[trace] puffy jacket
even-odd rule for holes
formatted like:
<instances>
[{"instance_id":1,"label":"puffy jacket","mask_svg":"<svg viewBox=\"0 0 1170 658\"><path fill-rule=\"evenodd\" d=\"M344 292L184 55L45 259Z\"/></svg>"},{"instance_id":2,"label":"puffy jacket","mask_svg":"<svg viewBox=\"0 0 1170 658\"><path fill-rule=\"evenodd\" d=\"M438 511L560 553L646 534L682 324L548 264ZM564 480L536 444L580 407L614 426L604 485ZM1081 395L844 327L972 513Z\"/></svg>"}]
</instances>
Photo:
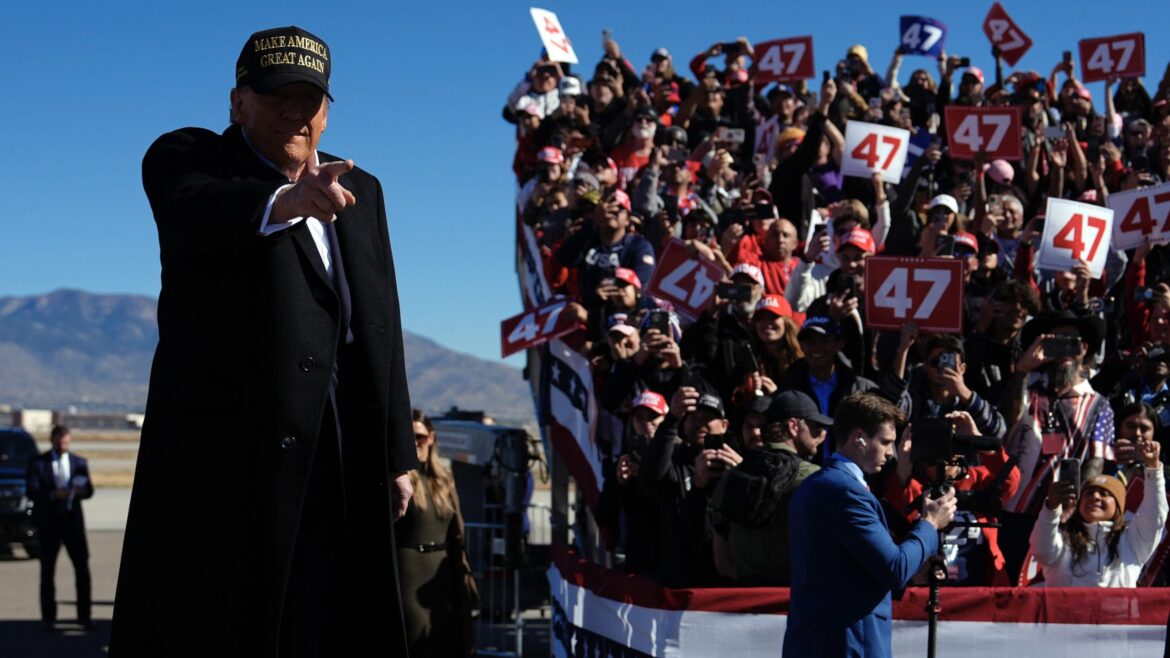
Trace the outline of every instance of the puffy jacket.
<instances>
[{"instance_id":1,"label":"puffy jacket","mask_svg":"<svg viewBox=\"0 0 1170 658\"><path fill-rule=\"evenodd\" d=\"M1113 522L1101 522L1085 524L1094 541L1083 560L1076 565L1072 564L1072 552L1067 543L1067 535L1060 527L1061 508L1053 509L1043 506L1031 536L1032 551L1043 567L1046 587L1135 587L1142 568L1153 553L1161 537L1166 523L1168 510L1164 481L1160 466L1156 469L1146 469L1142 502L1133 516L1127 519L1127 525L1118 546L1118 556L1113 562L1106 562L1109 554L1107 540Z\"/></svg>"}]
</instances>

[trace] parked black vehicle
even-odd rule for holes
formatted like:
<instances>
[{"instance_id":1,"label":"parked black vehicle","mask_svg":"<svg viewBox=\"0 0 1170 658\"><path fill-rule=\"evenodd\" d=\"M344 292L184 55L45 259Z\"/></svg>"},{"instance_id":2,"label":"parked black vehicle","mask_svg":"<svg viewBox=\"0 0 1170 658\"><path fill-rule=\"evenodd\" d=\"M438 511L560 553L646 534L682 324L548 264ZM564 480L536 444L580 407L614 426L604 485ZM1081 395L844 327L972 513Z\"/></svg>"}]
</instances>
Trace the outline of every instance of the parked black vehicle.
<instances>
[{"instance_id":1,"label":"parked black vehicle","mask_svg":"<svg viewBox=\"0 0 1170 658\"><path fill-rule=\"evenodd\" d=\"M30 557L36 557L39 546L37 535L32 520L32 503L26 494L26 475L29 462L37 453L37 447L32 436L20 428L0 427L0 546L7 544L22 544Z\"/></svg>"}]
</instances>

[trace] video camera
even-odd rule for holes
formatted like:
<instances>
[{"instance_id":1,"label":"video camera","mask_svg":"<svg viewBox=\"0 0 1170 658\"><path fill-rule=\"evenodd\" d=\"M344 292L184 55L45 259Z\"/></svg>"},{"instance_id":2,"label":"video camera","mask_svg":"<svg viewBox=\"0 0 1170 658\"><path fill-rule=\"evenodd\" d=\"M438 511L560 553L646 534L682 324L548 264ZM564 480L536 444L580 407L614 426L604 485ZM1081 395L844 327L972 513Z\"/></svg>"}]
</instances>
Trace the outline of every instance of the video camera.
<instances>
[{"instance_id":1,"label":"video camera","mask_svg":"<svg viewBox=\"0 0 1170 658\"><path fill-rule=\"evenodd\" d=\"M945 418L925 417L913 420L913 440L910 458L916 467L937 466L935 478L925 486L925 494L932 499L940 498L959 480L966 476L969 465L969 459L975 451L999 450L1001 443L997 437L955 434L953 422ZM1000 506L998 487L990 487L981 490L971 491L955 491L958 509L993 515L998 514ZM946 466L957 466L960 470L956 477L947 477Z\"/></svg>"}]
</instances>

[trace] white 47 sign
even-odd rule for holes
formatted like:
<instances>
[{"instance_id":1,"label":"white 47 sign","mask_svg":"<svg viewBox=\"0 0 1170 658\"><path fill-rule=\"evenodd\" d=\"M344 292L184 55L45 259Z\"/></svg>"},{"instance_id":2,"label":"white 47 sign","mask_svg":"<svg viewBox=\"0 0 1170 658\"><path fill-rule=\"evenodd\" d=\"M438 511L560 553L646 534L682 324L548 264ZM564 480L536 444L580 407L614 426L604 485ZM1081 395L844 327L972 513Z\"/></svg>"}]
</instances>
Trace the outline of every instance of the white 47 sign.
<instances>
[{"instance_id":1,"label":"white 47 sign","mask_svg":"<svg viewBox=\"0 0 1170 658\"><path fill-rule=\"evenodd\" d=\"M843 175L869 178L874 173L880 173L884 181L895 184L900 181L909 144L909 132L903 129L859 121L849 121L846 125L845 146L841 169Z\"/></svg>"},{"instance_id":2,"label":"white 47 sign","mask_svg":"<svg viewBox=\"0 0 1170 658\"><path fill-rule=\"evenodd\" d=\"M1115 222L1113 234L1113 248L1121 250L1133 248L1147 242L1160 243L1170 240L1170 183L1164 183L1158 186L1131 190L1108 195L1107 205L1120 219Z\"/></svg>"},{"instance_id":3,"label":"white 47 sign","mask_svg":"<svg viewBox=\"0 0 1170 658\"><path fill-rule=\"evenodd\" d=\"M888 329L899 329L908 322L915 322L923 331L957 333L962 331L963 262L955 259L935 259L896 257L871 257L865 262L866 326Z\"/></svg>"},{"instance_id":4,"label":"white 47 sign","mask_svg":"<svg viewBox=\"0 0 1170 658\"><path fill-rule=\"evenodd\" d=\"M1102 275L1110 245L1114 214L1111 209L1069 200L1049 198L1040 250L1036 262L1037 267L1048 270L1069 271L1082 260L1087 262L1093 277L1098 278Z\"/></svg>"}]
</instances>

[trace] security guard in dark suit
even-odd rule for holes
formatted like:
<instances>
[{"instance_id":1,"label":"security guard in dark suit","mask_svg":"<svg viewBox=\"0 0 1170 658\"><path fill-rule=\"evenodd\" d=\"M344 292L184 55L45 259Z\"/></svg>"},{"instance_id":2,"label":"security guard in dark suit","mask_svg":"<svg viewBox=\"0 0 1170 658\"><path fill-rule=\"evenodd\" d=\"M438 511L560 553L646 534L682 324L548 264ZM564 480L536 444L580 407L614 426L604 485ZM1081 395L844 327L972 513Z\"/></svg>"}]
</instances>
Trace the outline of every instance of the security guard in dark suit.
<instances>
[{"instance_id":1,"label":"security guard in dark suit","mask_svg":"<svg viewBox=\"0 0 1170 658\"><path fill-rule=\"evenodd\" d=\"M41 566L41 581L40 590L42 622L46 630L52 630L56 622L55 573L56 560L63 544L74 567L76 580L78 622L87 629L95 628L91 618L91 578L88 563L89 556L81 500L90 498L94 492L87 461L71 452L71 434L67 427L59 425L52 427L50 437L53 449L30 460L27 476L27 494L33 504L33 520L39 536L39 558Z\"/></svg>"}]
</instances>

